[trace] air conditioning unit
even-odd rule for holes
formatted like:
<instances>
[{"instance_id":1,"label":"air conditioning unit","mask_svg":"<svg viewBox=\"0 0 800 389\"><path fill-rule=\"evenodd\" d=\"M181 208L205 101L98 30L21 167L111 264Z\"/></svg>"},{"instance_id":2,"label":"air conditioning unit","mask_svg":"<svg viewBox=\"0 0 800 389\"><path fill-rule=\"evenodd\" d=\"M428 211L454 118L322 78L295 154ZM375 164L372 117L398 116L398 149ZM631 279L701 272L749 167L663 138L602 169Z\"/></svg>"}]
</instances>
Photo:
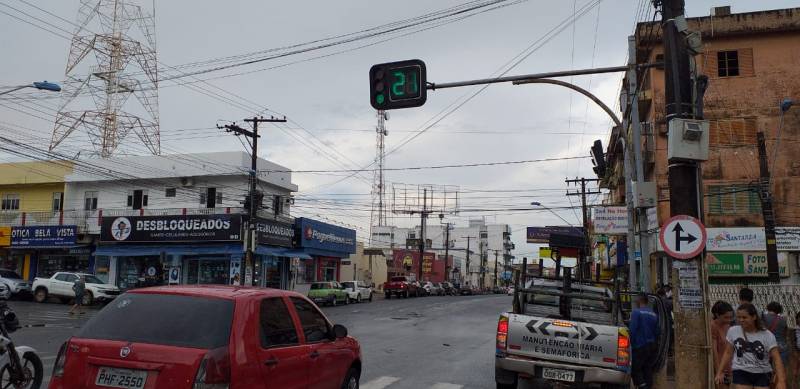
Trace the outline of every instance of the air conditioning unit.
<instances>
[{"instance_id":1,"label":"air conditioning unit","mask_svg":"<svg viewBox=\"0 0 800 389\"><path fill-rule=\"evenodd\" d=\"M194 178L192 177L182 177L180 180L182 188L183 187L193 187L195 184Z\"/></svg>"}]
</instances>

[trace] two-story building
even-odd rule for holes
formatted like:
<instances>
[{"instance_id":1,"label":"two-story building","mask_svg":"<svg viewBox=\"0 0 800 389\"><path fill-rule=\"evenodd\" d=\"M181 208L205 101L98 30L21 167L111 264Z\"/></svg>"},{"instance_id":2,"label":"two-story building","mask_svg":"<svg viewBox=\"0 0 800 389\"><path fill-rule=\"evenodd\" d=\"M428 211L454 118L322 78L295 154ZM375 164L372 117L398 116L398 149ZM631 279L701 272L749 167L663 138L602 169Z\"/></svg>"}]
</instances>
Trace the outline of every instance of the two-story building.
<instances>
[{"instance_id":1,"label":"two-story building","mask_svg":"<svg viewBox=\"0 0 800 389\"><path fill-rule=\"evenodd\" d=\"M800 57L800 8L784 9L732 14L729 7L716 7L709 16L687 18L689 30L700 32L704 49L695 58L698 74L709 76L709 85L704 97L704 116L710 123L710 156L702 165L704 220L708 229L707 264L711 283L756 282L766 279L766 247L760 198L756 184L760 177L757 132L763 132L766 139L767 159L772 180L770 186L778 231L779 264L784 282L797 281L800 228L800 164L794 154L800 141L800 78L797 62ZM650 240L651 253L642 253L642 260L650 261L652 284L669 282L671 262L659 247L654 230L670 217L667 151L667 126L665 118L665 77L663 67L650 67L639 76L640 90L637 97L640 117L631 119L642 123L642 139L631 139L631 128L615 128L608 143L609 174L601 184L611 190L607 203L625 205L625 184L623 172L623 150L616 141L622 137L642 145L644 178L657 184L657 221L650 220L652 231L637 231L637 236ZM664 59L659 23L640 23L636 30L636 63L656 63ZM794 107L780 106L784 99L793 99ZM623 89L627 89L627 78L623 83Z\"/></svg>"}]
</instances>

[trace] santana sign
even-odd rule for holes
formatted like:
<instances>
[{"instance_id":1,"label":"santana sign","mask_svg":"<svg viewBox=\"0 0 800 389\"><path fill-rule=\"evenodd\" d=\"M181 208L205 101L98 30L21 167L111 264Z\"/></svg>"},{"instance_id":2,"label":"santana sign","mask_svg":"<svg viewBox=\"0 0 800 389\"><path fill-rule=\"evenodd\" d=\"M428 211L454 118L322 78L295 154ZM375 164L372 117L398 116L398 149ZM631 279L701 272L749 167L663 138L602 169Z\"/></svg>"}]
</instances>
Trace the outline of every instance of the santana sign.
<instances>
[{"instance_id":1,"label":"santana sign","mask_svg":"<svg viewBox=\"0 0 800 389\"><path fill-rule=\"evenodd\" d=\"M137 216L103 217L100 239L104 242L175 242L198 241L236 241L241 240L241 215L236 215L222 214L218 215L179 215L157 216Z\"/></svg>"}]
</instances>

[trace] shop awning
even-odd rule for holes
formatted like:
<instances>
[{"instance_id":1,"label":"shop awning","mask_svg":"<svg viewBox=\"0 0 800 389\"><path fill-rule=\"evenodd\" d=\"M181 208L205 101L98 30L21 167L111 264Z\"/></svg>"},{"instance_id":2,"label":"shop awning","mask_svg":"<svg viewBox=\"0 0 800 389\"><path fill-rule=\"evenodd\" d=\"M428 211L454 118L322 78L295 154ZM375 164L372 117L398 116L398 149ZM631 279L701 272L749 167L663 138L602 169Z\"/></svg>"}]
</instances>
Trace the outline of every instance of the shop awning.
<instances>
[{"instance_id":1,"label":"shop awning","mask_svg":"<svg viewBox=\"0 0 800 389\"><path fill-rule=\"evenodd\" d=\"M292 258L307 259L312 259L312 257L308 254L301 250L287 250L281 255L283 256Z\"/></svg>"},{"instance_id":2,"label":"shop awning","mask_svg":"<svg viewBox=\"0 0 800 389\"><path fill-rule=\"evenodd\" d=\"M191 255L214 254L241 254L243 251L243 246L239 242L234 244L200 245L158 245L160 246L150 245L124 246L118 245L98 246L94 254L96 256L146 256L159 255L163 252L168 255Z\"/></svg>"},{"instance_id":3,"label":"shop awning","mask_svg":"<svg viewBox=\"0 0 800 389\"><path fill-rule=\"evenodd\" d=\"M273 246L261 245L257 245L255 252L257 255L276 256L283 256L287 249L279 247Z\"/></svg>"}]
</instances>

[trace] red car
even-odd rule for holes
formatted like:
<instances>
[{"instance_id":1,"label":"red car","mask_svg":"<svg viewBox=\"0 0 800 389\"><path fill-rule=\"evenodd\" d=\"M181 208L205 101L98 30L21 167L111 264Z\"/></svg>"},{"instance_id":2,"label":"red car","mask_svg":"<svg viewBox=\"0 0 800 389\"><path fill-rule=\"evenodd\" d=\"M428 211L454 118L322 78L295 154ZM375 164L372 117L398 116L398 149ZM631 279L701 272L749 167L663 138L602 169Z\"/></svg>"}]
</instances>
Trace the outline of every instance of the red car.
<instances>
[{"instance_id":1,"label":"red car","mask_svg":"<svg viewBox=\"0 0 800 389\"><path fill-rule=\"evenodd\" d=\"M50 389L73 388L126 388L143 389L168 388L173 389L296 388L357 389L361 370L361 356L359 343L347 334L345 327L332 324L312 302L298 293L280 290L221 286L172 286L138 289L125 293L103 309L62 346L55 363Z\"/></svg>"}]
</instances>

